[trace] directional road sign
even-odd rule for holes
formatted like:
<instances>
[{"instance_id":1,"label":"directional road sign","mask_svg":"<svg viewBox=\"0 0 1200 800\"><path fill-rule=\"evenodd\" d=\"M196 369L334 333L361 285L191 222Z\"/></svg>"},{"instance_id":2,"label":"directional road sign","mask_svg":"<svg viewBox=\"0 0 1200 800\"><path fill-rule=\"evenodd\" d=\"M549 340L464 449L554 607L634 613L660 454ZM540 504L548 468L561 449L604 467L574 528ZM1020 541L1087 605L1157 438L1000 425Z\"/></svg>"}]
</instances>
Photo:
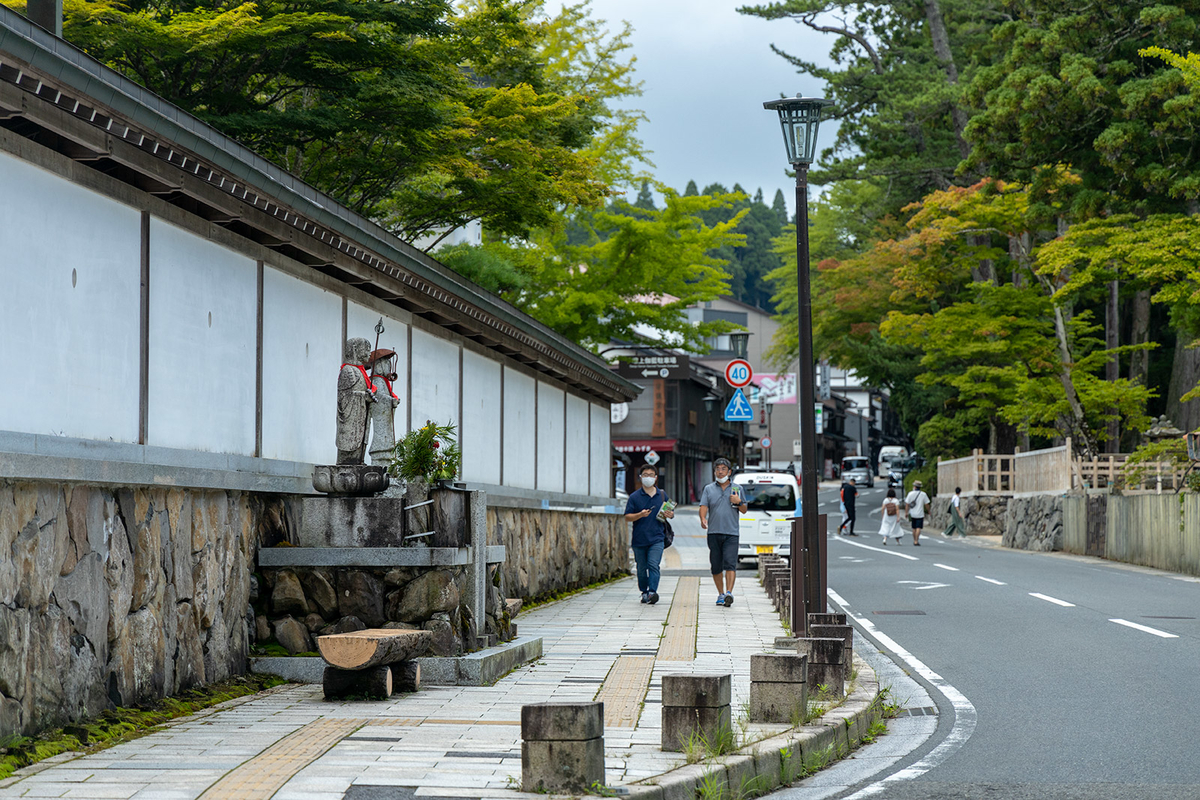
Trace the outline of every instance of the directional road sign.
<instances>
[{"instance_id":1,"label":"directional road sign","mask_svg":"<svg viewBox=\"0 0 1200 800\"><path fill-rule=\"evenodd\" d=\"M753 370L749 362L743 359L734 359L728 363L725 369L725 379L729 385L739 389L746 386L751 382L753 375Z\"/></svg>"},{"instance_id":2,"label":"directional road sign","mask_svg":"<svg viewBox=\"0 0 1200 800\"><path fill-rule=\"evenodd\" d=\"M753 408L747 400L742 390L738 388L731 399L724 412L724 419L728 422L749 422L753 420L754 416Z\"/></svg>"}]
</instances>

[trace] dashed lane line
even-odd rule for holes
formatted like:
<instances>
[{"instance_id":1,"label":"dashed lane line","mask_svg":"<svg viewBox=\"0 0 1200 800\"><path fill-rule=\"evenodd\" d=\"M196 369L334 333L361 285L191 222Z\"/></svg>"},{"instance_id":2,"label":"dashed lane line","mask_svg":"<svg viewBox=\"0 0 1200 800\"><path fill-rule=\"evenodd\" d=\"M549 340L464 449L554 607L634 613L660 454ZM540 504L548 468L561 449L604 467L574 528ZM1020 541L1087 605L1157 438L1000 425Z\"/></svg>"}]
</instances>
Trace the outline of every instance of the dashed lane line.
<instances>
[{"instance_id":1,"label":"dashed lane line","mask_svg":"<svg viewBox=\"0 0 1200 800\"><path fill-rule=\"evenodd\" d=\"M1029 595L1036 598L1064 607L1075 607L1075 604L1039 593L1030 592Z\"/></svg>"},{"instance_id":2,"label":"dashed lane line","mask_svg":"<svg viewBox=\"0 0 1200 800\"><path fill-rule=\"evenodd\" d=\"M996 585L1001 586L1007 585L1006 583L993 579L981 576L976 575L975 577L980 580Z\"/></svg>"},{"instance_id":3,"label":"dashed lane line","mask_svg":"<svg viewBox=\"0 0 1200 800\"><path fill-rule=\"evenodd\" d=\"M935 563L934 566L945 570L952 571L960 571L958 568L938 563Z\"/></svg>"},{"instance_id":4,"label":"dashed lane line","mask_svg":"<svg viewBox=\"0 0 1200 800\"><path fill-rule=\"evenodd\" d=\"M1108 621L1163 638L1180 638L1175 634L1173 634L1153 628L1128 621L1123 619L1113 618Z\"/></svg>"}]
</instances>

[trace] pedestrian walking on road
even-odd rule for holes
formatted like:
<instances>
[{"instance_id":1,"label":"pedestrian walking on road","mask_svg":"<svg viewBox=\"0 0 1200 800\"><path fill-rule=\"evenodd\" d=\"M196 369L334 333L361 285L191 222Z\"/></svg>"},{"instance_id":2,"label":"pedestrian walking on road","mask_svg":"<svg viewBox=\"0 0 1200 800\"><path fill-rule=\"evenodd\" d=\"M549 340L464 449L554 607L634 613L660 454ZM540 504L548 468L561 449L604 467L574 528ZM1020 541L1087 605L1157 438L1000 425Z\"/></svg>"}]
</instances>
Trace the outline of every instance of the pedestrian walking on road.
<instances>
[{"instance_id":1,"label":"pedestrian walking on road","mask_svg":"<svg viewBox=\"0 0 1200 800\"><path fill-rule=\"evenodd\" d=\"M666 519L674 518L674 512L670 510L663 511L663 505L668 499L665 491L656 488L657 470L654 465L644 464L639 470L639 476L642 486L629 495L625 511L625 519L632 523L632 537L631 544L635 558L638 585L642 603L655 604L659 599L657 591L660 579L660 565L665 543L665 523L657 518L661 510Z\"/></svg>"},{"instance_id":2,"label":"pedestrian walking on road","mask_svg":"<svg viewBox=\"0 0 1200 800\"><path fill-rule=\"evenodd\" d=\"M961 488L956 486L954 496L950 499L949 511L950 523L943 533L944 536L951 538L957 533L966 538L966 532L965 521L961 513L960 507L961 499Z\"/></svg>"},{"instance_id":3,"label":"pedestrian walking on road","mask_svg":"<svg viewBox=\"0 0 1200 800\"><path fill-rule=\"evenodd\" d=\"M925 517L930 505L930 498L922 489L922 483L919 479L913 482L913 488L905 498L905 502L911 522L914 546L920 546L919 539L923 529Z\"/></svg>"},{"instance_id":4,"label":"pedestrian walking on road","mask_svg":"<svg viewBox=\"0 0 1200 800\"><path fill-rule=\"evenodd\" d=\"M748 508L742 489L732 483L732 470L730 462L724 458L718 458L714 464L715 481L705 486L700 499L699 514L701 527L707 531L707 543L709 548L711 573L718 592L716 604L727 607L732 605L734 600L733 590L735 581L738 558L740 513L745 513Z\"/></svg>"},{"instance_id":5,"label":"pedestrian walking on road","mask_svg":"<svg viewBox=\"0 0 1200 800\"><path fill-rule=\"evenodd\" d=\"M881 505L882 522L880 532L883 538L883 545L887 544L889 538L893 538L898 542L905 532L900 524L900 504L896 497L895 489L888 489L887 494Z\"/></svg>"},{"instance_id":6,"label":"pedestrian walking on road","mask_svg":"<svg viewBox=\"0 0 1200 800\"><path fill-rule=\"evenodd\" d=\"M854 529L856 517L855 502L858 493L855 478L850 478L841 485L841 502L843 506L843 520L838 530L839 535L848 526L847 536L856 536Z\"/></svg>"}]
</instances>

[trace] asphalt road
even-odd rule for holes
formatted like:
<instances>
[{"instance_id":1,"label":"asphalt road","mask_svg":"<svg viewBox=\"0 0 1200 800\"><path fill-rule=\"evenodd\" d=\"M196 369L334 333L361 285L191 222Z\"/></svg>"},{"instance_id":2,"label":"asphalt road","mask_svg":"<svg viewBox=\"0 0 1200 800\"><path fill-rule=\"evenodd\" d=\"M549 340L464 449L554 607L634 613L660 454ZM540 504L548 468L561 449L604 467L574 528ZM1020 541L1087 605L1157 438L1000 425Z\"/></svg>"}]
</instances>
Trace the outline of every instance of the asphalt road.
<instances>
[{"instance_id":1,"label":"asphalt road","mask_svg":"<svg viewBox=\"0 0 1200 800\"><path fill-rule=\"evenodd\" d=\"M774 793L779 800L822 797L951 798L1200 798L1200 725L1194 712L1200 683L1200 579L1061 554L1035 554L946 539L930 531L915 548L906 534L899 545L880 546L878 508L886 487L881 480L860 495L858 538L830 537L829 546L830 611L842 605L865 637L862 649L904 685L895 694L907 707L934 704L938 718L892 742L887 735L849 759L795 788ZM837 519L836 491L821 491L822 511Z\"/></svg>"}]
</instances>

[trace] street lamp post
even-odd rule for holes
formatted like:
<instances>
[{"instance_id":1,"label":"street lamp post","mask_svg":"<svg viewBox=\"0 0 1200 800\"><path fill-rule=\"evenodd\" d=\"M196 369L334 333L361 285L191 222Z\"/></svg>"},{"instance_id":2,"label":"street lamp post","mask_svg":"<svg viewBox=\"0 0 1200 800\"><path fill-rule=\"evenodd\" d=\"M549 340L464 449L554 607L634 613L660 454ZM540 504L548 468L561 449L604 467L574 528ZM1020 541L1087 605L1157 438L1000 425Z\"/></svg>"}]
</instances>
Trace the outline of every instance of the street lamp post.
<instances>
[{"instance_id":1,"label":"street lamp post","mask_svg":"<svg viewBox=\"0 0 1200 800\"><path fill-rule=\"evenodd\" d=\"M816 439L814 412L815 405L811 297L809 273L808 189L807 184L808 169L815 157L817 132L823 112L830 100L798 96L764 102L764 109L777 111L790 163L796 169L796 217L800 411L802 535L798 537L793 527L790 564L792 581L790 610L792 631L809 632L803 597L813 589L802 580L804 546L823 549L825 544L818 539ZM811 563L810 582L823 574L819 551ZM819 606L813 611L823 611L825 607L824 586L819 586L821 597L812 596Z\"/></svg>"}]
</instances>

